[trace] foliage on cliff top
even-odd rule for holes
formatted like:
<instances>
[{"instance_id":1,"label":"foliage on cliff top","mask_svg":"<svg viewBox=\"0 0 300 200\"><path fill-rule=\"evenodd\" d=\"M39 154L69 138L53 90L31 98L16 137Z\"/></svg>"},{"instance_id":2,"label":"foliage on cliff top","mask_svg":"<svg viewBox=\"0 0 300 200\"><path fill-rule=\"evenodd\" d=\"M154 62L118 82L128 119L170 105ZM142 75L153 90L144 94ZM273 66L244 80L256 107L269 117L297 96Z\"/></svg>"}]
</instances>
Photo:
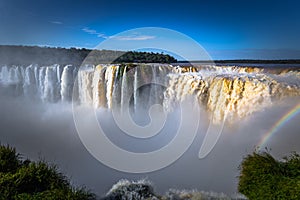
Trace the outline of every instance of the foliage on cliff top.
<instances>
[{"instance_id":1,"label":"foliage on cliff top","mask_svg":"<svg viewBox=\"0 0 300 200\"><path fill-rule=\"evenodd\" d=\"M0 64L17 65L28 65L33 64L46 65L59 64L64 65L71 64L76 66L80 66L83 62L94 65L106 63L129 63L133 62L140 63L173 63L178 61L175 58L169 55L161 53L128 51L130 52L121 51L107 50L93 50L82 48L81 49L75 48L69 48L71 49L56 47L58 48L52 47L24 46L18 46L0 45Z\"/></svg>"}]
</instances>

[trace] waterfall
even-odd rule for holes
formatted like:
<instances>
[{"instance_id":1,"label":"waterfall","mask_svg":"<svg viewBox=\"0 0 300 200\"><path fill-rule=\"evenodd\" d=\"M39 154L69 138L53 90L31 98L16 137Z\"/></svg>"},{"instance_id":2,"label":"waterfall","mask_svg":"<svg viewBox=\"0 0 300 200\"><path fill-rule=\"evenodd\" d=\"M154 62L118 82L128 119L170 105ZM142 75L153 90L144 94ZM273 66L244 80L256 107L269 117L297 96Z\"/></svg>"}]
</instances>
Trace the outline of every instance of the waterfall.
<instances>
[{"instance_id":1,"label":"waterfall","mask_svg":"<svg viewBox=\"0 0 300 200\"><path fill-rule=\"evenodd\" d=\"M213 121L217 123L222 121L228 109L229 113L228 118L233 121L236 118L242 118L270 106L276 100L291 96L300 96L300 80L299 71L295 70L268 70L260 68L240 67L231 66L227 67L211 66L187 67L174 67L169 65L155 64L141 64L139 65L108 65L88 66L80 68L69 65L63 66L58 65L44 66L33 65L25 66L9 66L5 65L0 68L0 82L4 87L7 86L12 90L14 95L23 96L29 99L37 100L54 103L59 102L71 102L74 95L81 104L91 105L96 108L103 107L110 109L114 106L119 106L122 110L130 98L133 97L133 109L135 113L142 108L147 109L154 103L162 104L166 111L172 111L177 102L181 102L192 94L196 98L199 104L202 105L211 113ZM76 88L74 86L74 81L77 81ZM161 83L165 88L159 87ZM157 84L146 84L151 82Z\"/></svg>"},{"instance_id":2,"label":"waterfall","mask_svg":"<svg viewBox=\"0 0 300 200\"><path fill-rule=\"evenodd\" d=\"M30 65L25 67L23 66L2 66L0 72L0 80L1 84L14 86L16 95L23 95L27 98L32 99L38 99L45 102L71 101L73 85L74 83L74 70L77 69L70 65L63 67L59 65L46 66Z\"/></svg>"},{"instance_id":3,"label":"waterfall","mask_svg":"<svg viewBox=\"0 0 300 200\"><path fill-rule=\"evenodd\" d=\"M65 102L71 101L72 96L73 84L74 83L72 70L72 66L68 65L64 67L63 70L61 77L60 79L60 76L58 76L59 80L61 83L61 91L60 89L61 100ZM58 74L60 74L59 72Z\"/></svg>"},{"instance_id":4,"label":"waterfall","mask_svg":"<svg viewBox=\"0 0 300 200\"><path fill-rule=\"evenodd\" d=\"M38 78L38 95L41 99L44 95L44 91L45 87L44 88L45 79L46 71L46 67L42 67L39 69Z\"/></svg>"},{"instance_id":5,"label":"waterfall","mask_svg":"<svg viewBox=\"0 0 300 200\"><path fill-rule=\"evenodd\" d=\"M59 85L58 87L59 82L57 74L57 67L53 66L54 67L47 67L46 70L45 78L44 83L44 91L42 99L46 102L54 102L58 101L59 89L60 91Z\"/></svg>"},{"instance_id":6,"label":"waterfall","mask_svg":"<svg viewBox=\"0 0 300 200\"><path fill-rule=\"evenodd\" d=\"M4 83L4 84L9 82L9 78L11 78L9 70L7 66L3 66L1 72L1 79L2 81L0 82ZM12 66L10 70L14 69L13 68Z\"/></svg>"},{"instance_id":7,"label":"waterfall","mask_svg":"<svg viewBox=\"0 0 300 200\"><path fill-rule=\"evenodd\" d=\"M97 66L94 72L93 79L93 84L92 82L93 88L92 87L93 95L93 106L96 107L100 107L104 105L101 100L102 100L103 95L102 90L103 81L102 78L102 69L98 67Z\"/></svg>"},{"instance_id":8,"label":"waterfall","mask_svg":"<svg viewBox=\"0 0 300 200\"><path fill-rule=\"evenodd\" d=\"M122 83L121 92L121 99L120 106L122 110L124 108L124 104L126 100L127 96L127 92L129 92L128 90L127 79L126 72L127 74L126 69L127 71L127 66L125 66L122 77L122 80L121 85Z\"/></svg>"},{"instance_id":9,"label":"waterfall","mask_svg":"<svg viewBox=\"0 0 300 200\"><path fill-rule=\"evenodd\" d=\"M138 85L139 85L138 78L140 76L138 72L139 68L140 67L136 67L135 69L134 76L134 86L133 90L134 94L133 93L134 97L134 111L136 112L138 109L138 103L139 93L138 88L139 90Z\"/></svg>"},{"instance_id":10,"label":"waterfall","mask_svg":"<svg viewBox=\"0 0 300 200\"><path fill-rule=\"evenodd\" d=\"M116 66L110 66L112 67L107 67L106 70L105 75L106 91L107 106L110 110L112 107L113 101L112 94L113 96L114 83L114 79L115 81L114 77L116 69Z\"/></svg>"},{"instance_id":11,"label":"waterfall","mask_svg":"<svg viewBox=\"0 0 300 200\"><path fill-rule=\"evenodd\" d=\"M158 98L157 88L155 84L156 83L158 83L157 79L156 68L154 65L153 67L151 67L152 78L150 90L150 95L148 103L148 106L150 106L154 104L155 103L157 103L157 96Z\"/></svg>"},{"instance_id":12,"label":"waterfall","mask_svg":"<svg viewBox=\"0 0 300 200\"><path fill-rule=\"evenodd\" d=\"M78 73L78 88L79 100L81 104L83 104L92 105L93 101L93 95L92 91L93 77L94 74L92 69L83 69L85 70L80 70Z\"/></svg>"},{"instance_id":13,"label":"waterfall","mask_svg":"<svg viewBox=\"0 0 300 200\"><path fill-rule=\"evenodd\" d=\"M36 80L34 70L35 72L35 70L33 66L28 66L25 70L24 85L23 83L24 92L25 96L29 98L33 96L36 92Z\"/></svg>"}]
</instances>

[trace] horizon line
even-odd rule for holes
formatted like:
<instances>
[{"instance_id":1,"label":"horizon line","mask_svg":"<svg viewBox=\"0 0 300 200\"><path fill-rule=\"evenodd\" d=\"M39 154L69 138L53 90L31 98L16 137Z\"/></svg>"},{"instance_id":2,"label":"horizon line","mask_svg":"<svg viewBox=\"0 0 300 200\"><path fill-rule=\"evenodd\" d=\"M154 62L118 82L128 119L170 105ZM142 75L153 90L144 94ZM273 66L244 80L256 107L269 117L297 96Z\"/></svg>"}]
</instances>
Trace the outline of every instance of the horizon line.
<instances>
[{"instance_id":1,"label":"horizon line","mask_svg":"<svg viewBox=\"0 0 300 200\"><path fill-rule=\"evenodd\" d=\"M251 58L236 58L232 59L232 58L226 59L222 59L202 60L177 60L178 63L199 62L238 62L236 61L243 62L248 62L259 61L263 62L278 61L295 61L297 62L292 64L300 64L300 57L298 58L287 58L271 59ZM127 52L131 52L129 51L122 50L108 49L95 49L84 47L75 47L77 46L71 47L66 47L47 45L25 45L19 44L21 45L11 44L0 44L0 47L6 46L11 47L31 47L46 48L61 49L65 49L69 50L74 49L78 50L99 51L112 51ZM141 52L154 53L156 52L140 51L136 50L138 51L131 51L134 52ZM171 56L175 58L176 59L175 57L165 52L162 52L163 54ZM258 50L263 50L261 49L255 49Z\"/></svg>"}]
</instances>

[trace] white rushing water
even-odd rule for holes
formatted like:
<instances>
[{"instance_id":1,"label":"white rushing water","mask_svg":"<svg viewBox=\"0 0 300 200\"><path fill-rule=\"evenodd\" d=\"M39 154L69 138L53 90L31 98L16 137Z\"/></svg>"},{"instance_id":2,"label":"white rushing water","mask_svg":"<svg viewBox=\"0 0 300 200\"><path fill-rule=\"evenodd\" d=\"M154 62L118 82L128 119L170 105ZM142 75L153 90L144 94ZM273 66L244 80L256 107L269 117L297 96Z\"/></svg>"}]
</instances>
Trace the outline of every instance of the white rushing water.
<instances>
[{"instance_id":1,"label":"white rushing water","mask_svg":"<svg viewBox=\"0 0 300 200\"><path fill-rule=\"evenodd\" d=\"M58 65L46 66L31 65L26 67L20 66L2 66L0 72L1 70L1 76L0 82L4 85L10 85L14 87L16 95L34 99L38 99L45 102L71 101L72 91L73 87L75 78L77 75L73 72L76 72L76 68L69 65L63 67Z\"/></svg>"},{"instance_id":2,"label":"white rushing water","mask_svg":"<svg viewBox=\"0 0 300 200\"><path fill-rule=\"evenodd\" d=\"M111 109L114 107L124 108L129 99L130 104L136 111L142 108L146 109L155 103L163 105L165 110L172 110L176 103L182 101L191 95L196 97L199 104L206 106L207 110L212 113L213 121L217 123L221 122L228 111L230 112L228 119L233 121L237 118L242 118L248 116L269 106L275 101L287 97L300 95L300 72L296 70L266 71L262 68L240 67L201 66L195 67L183 67L159 64L117 65L107 65L89 66L80 68L69 65L62 66L56 64L51 66L40 66L36 65L24 66L2 66L0 69L0 82L5 85L9 85L17 96L24 96L29 99L34 99L52 103L59 102L69 102L74 101L97 108L101 107Z\"/></svg>"}]
</instances>

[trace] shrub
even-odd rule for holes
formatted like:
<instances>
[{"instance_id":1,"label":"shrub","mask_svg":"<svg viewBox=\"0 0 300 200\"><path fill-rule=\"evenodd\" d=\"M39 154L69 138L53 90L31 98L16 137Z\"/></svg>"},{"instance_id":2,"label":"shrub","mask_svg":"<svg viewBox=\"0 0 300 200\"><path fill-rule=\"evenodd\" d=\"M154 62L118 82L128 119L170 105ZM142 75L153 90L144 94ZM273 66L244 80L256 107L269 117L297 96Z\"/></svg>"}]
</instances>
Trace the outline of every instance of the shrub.
<instances>
[{"instance_id":1,"label":"shrub","mask_svg":"<svg viewBox=\"0 0 300 200\"><path fill-rule=\"evenodd\" d=\"M240 168L240 172L238 190L250 199L289 199L291 200L296 199L300 200L300 156L294 152L291 156L283 158L283 161L279 161L275 159L267 152L254 152L254 153L245 157L241 164Z\"/></svg>"},{"instance_id":2,"label":"shrub","mask_svg":"<svg viewBox=\"0 0 300 200\"><path fill-rule=\"evenodd\" d=\"M8 146L4 146L0 145L0 173L15 172L21 165L20 158L20 156L21 155L17 154L15 149Z\"/></svg>"},{"instance_id":3,"label":"shrub","mask_svg":"<svg viewBox=\"0 0 300 200\"><path fill-rule=\"evenodd\" d=\"M22 161L19 154L17 154L15 149L8 146L0 146L0 200L29 199L37 200L39 199L54 200L59 199L76 200L95 199L95 195L88 192L81 188L73 188L67 179L63 174L59 172L56 166L48 164L42 161L37 162L33 162L29 160Z\"/></svg>"}]
</instances>

